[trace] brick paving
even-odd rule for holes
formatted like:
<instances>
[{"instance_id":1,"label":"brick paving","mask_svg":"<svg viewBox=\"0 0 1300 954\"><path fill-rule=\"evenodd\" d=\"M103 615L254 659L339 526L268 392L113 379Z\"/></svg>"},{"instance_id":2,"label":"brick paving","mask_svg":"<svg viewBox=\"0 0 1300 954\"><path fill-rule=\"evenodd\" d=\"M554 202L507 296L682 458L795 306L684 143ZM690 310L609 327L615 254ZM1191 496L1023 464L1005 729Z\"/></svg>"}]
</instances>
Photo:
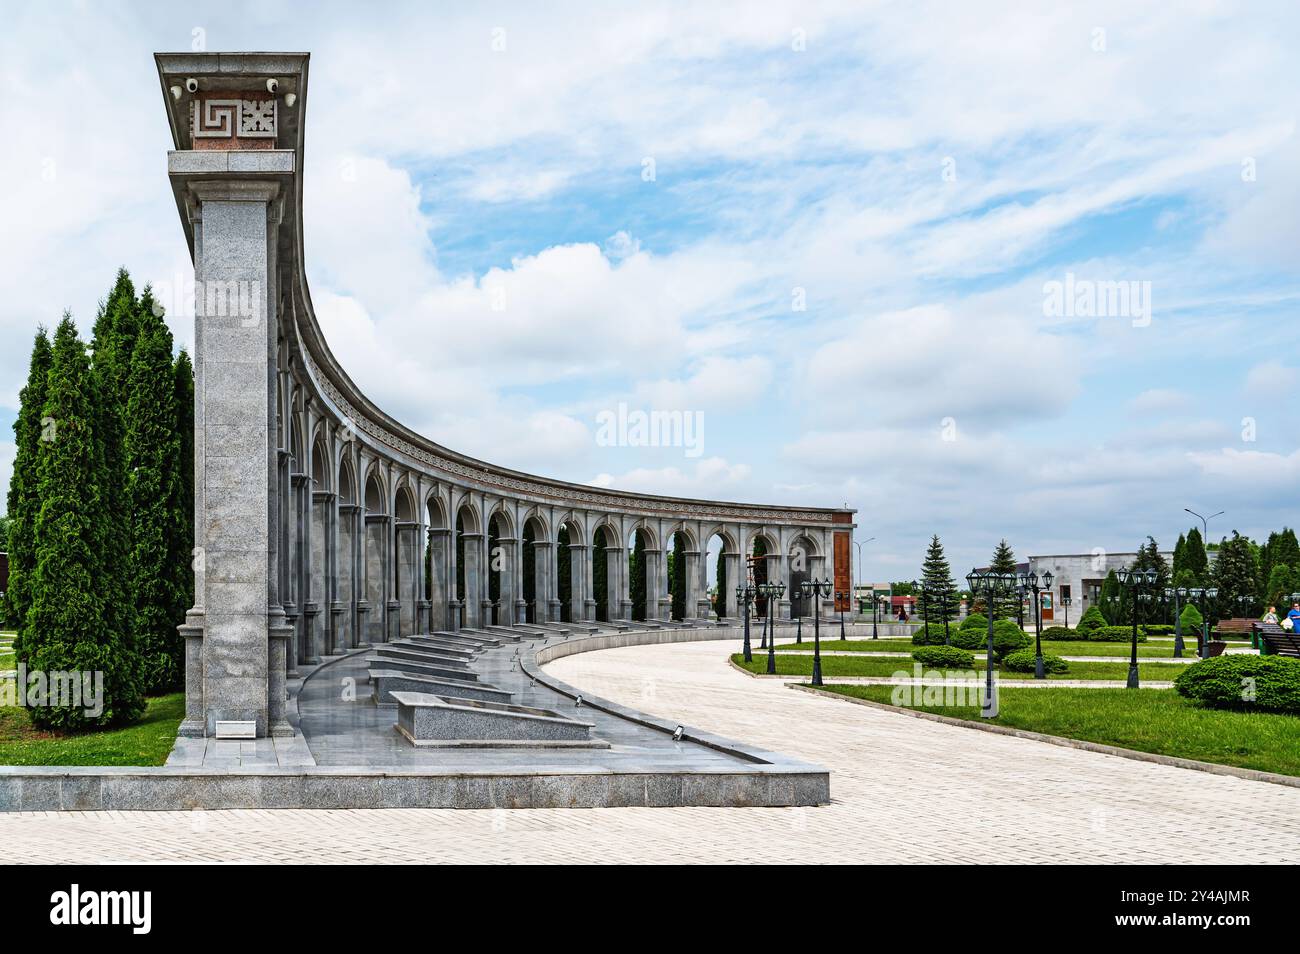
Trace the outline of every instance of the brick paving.
<instances>
[{"instance_id":1,"label":"brick paving","mask_svg":"<svg viewBox=\"0 0 1300 954\"><path fill-rule=\"evenodd\" d=\"M620 649L568 657L547 666L554 675L586 690L654 713L830 766L834 803L817 809L635 809L492 811L410 810L0 814L0 836L8 858L32 861L469 862L789 862L1271 863L1293 861L1300 841L1300 789L1156 765L949 726L792 691L778 681L752 679L726 666L730 645L718 642Z\"/></svg>"}]
</instances>

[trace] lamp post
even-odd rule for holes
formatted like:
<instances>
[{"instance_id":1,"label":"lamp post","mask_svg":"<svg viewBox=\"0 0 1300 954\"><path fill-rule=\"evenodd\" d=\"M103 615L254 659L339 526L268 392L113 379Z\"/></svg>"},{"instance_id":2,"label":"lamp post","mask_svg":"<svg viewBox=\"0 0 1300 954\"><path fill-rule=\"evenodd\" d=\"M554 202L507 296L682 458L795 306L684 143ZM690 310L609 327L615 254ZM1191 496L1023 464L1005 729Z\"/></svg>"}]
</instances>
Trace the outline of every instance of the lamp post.
<instances>
[{"instance_id":1,"label":"lamp post","mask_svg":"<svg viewBox=\"0 0 1300 954\"><path fill-rule=\"evenodd\" d=\"M768 619L769 614L767 610L765 583L758 584L755 588L757 596L763 596L765 600L762 618L762 632L760 645L760 649L766 649L769 642Z\"/></svg>"},{"instance_id":2,"label":"lamp post","mask_svg":"<svg viewBox=\"0 0 1300 954\"><path fill-rule=\"evenodd\" d=\"M805 596L809 596L813 599L814 639L814 655L812 681L812 685L819 686L823 684L822 679L820 653L819 624L819 601L824 596L829 596L831 589L831 584L829 580L818 580L814 578L801 582L801 590Z\"/></svg>"},{"instance_id":3,"label":"lamp post","mask_svg":"<svg viewBox=\"0 0 1300 954\"><path fill-rule=\"evenodd\" d=\"M1040 577L1031 571L1020 575L1020 589L1033 593L1036 637L1035 679L1045 679L1045 672L1041 644L1042 627L1041 622ZM1053 580L1053 576L1050 571L1045 571L1041 579L1042 589L1050 590Z\"/></svg>"},{"instance_id":4,"label":"lamp post","mask_svg":"<svg viewBox=\"0 0 1300 954\"><path fill-rule=\"evenodd\" d=\"M973 596L983 595L988 611L986 657L986 675L985 694L980 714L982 718L993 718L996 714L994 707L994 680L993 671L994 649L994 600L999 595L1008 595L1015 589L1016 583L1014 573L1001 574L991 571L982 574L973 569L966 577L967 582Z\"/></svg>"},{"instance_id":5,"label":"lamp post","mask_svg":"<svg viewBox=\"0 0 1300 954\"><path fill-rule=\"evenodd\" d=\"M774 603L784 595L785 585L778 583L766 583L761 586L766 588L762 590L766 598L767 615L774 620ZM774 625L773 622L772 637L768 643L767 675L776 675Z\"/></svg>"},{"instance_id":6,"label":"lamp post","mask_svg":"<svg viewBox=\"0 0 1300 954\"><path fill-rule=\"evenodd\" d=\"M748 582L742 586L736 588L737 601L743 606L743 649L744 659L746 663L752 662L750 619L750 609L756 594L755 587Z\"/></svg>"},{"instance_id":7,"label":"lamp post","mask_svg":"<svg viewBox=\"0 0 1300 954\"><path fill-rule=\"evenodd\" d=\"M799 591L792 587L792 602L797 606L796 617L796 643L802 645L802 624L803 606Z\"/></svg>"},{"instance_id":8,"label":"lamp post","mask_svg":"<svg viewBox=\"0 0 1300 954\"><path fill-rule=\"evenodd\" d=\"M1069 626L1068 620L1069 608L1072 603L1072 597L1068 596L1062 596L1060 601L1064 609L1064 626L1067 630Z\"/></svg>"},{"instance_id":9,"label":"lamp post","mask_svg":"<svg viewBox=\"0 0 1300 954\"><path fill-rule=\"evenodd\" d=\"M1201 520L1203 525L1203 530L1202 545L1208 544L1208 520L1218 516L1223 515L1226 511L1219 511L1206 517L1188 508L1184 508L1185 511Z\"/></svg>"},{"instance_id":10,"label":"lamp post","mask_svg":"<svg viewBox=\"0 0 1300 954\"><path fill-rule=\"evenodd\" d=\"M850 595L838 590L835 595L836 601L839 606L840 640L843 641L846 639L844 614L844 607Z\"/></svg>"},{"instance_id":11,"label":"lamp post","mask_svg":"<svg viewBox=\"0 0 1300 954\"><path fill-rule=\"evenodd\" d=\"M1129 588L1133 598L1132 621L1131 656L1127 684L1127 688L1135 689L1139 688L1139 677L1137 647L1139 591L1144 587L1150 588L1157 584L1160 575L1153 569L1131 571L1127 568L1121 568L1116 574L1121 586Z\"/></svg>"},{"instance_id":12,"label":"lamp post","mask_svg":"<svg viewBox=\"0 0 1300 954\"><path fill-rule=\"evenodd\" d=\"M1167 600L1172 599L1174 610L1174 658L1182 658L1185 647L1181 627L1181 600L1187 596L1188 590L1183 587L1167 587L1164 592Z\"/></svg>"},{"instance_id":13,"label":"lamp post","mask_svg":"<svg viewBox=\"0 0 1300 954\"><path fill-rule=\"evenodd\" d=\"M873 608L873 621L872 640L878 639L878 616L882 598L873 592L872 598Z\"/></svg>"}]
</instances>

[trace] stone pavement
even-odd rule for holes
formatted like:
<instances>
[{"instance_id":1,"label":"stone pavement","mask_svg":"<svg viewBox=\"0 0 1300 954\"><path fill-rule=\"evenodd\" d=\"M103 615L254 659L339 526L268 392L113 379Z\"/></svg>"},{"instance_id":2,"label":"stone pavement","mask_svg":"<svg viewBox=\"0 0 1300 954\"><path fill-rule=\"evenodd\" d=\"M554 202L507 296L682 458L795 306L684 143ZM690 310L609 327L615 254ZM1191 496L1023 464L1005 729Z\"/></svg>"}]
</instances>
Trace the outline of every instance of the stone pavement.
<instances>
[{"instance_id":1,"label":"stone pavement","mask_svg":"<svg viewBox=\"0 0 1300 954\"><path fill-rule=\"evenodd\" d=\"M561 658L547 667L556 677L613 700L831 767L832 805L791 809L630 809L489 811L413 810L0 814L0 838L11 857L39 861L532 862L771 862L1271 863L1295 861L1300 838L1300 789L1140 762L940 724L788 690L782 682L751 679L725 665L739 644L715 642L618 649Z\"/></svg>"}]
</instances>

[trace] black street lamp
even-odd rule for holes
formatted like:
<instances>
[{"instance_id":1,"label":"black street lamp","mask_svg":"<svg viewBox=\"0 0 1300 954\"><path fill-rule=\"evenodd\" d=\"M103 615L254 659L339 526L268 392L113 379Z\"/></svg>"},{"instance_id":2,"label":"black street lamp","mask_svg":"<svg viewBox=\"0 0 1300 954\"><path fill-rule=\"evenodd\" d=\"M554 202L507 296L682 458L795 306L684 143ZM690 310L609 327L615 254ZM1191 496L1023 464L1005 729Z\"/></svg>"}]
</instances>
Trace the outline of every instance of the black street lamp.
<instances>
[{"instance_id":1,"label":"black street lamp","mask_svg":"<svg viewBox=\"0 0 1300 954\"><path fill-rule=\"evenodd\" d=\"M839 606L840 638L841 641L846 640L844 612L844 608L847 604L850 595L841 591L837 591L835 595L836 601Z\"/></svg>"},{"instance_id":2,"label":"black street lamp","mask_svg":"<svg viewBox=\"0 0 1300 954\"><path fill-rule=\"evenodd\" d=\"M1069 608L1072 603L1072 597L1068 596L1062 596L1060 600L1064 610L1064 625L1067 630L1069 627L1068 618Z\"/></svg>"},{"instance_id":3,"label":"black street lamp","mask_svg":"<svg viewBox=\"0 0 1300 954\"><path fill-rule=\"evenodd\" d=\"M744 639L743 648L744 660L747 664L752 661L750 618L750 608L754 601L756 594L755 588L750 582L736 588L737 601L743 606L743 627Z\"/></svg>"},{"instance_id":4,"label":"black street lamp","mask_svg":"<svg viewBox=\"0 0 1300 954\"><path fill-rule=\"evenodd\" d=\"M1188 594L1188 590L1184 587L1168 587L1163 591L1167 601L1172 599L1174 610L1174 658L1182 658L1185 646L1181 628L1181 602Z\"/></svg>"},{"instance_id":5,"label":"black street lamp","mask_svg":"<svg viewBox=\"0 0 1300 954\"><path fill-rule=\"evenodd\" d=\"M766 598L767 617L774 619L775 601L780 599L785 591L785 585L778 583L765 583L760 585L760 591ZM772 637L768 643L767 675L776 675L775 650L775 634L773 622Z\"/></svg>"},{"instance_id":6,"label":"black street lamp","mask_svg":"<svg viewBox=\"0 0 1300 954\"><path fill-rule=\"evenodd\" d=\"M812 685L819 686L823 685L821 669L819 629L819 620L820 612L819 607L820 599L831 594L831 584L829 580L818 580L814 578L801 582L801 590L805 596L811 596L813 601L814 639L814 655L812 681Z\"/></svg>"},{"instance_id":7,"label":"black street lamp","mask_svg":"<svg viewBox=\"0 0 1300 954\"><path fill-rule=\"evenodd\" d=\"M1050 571L1045 571L1041 579L1041 589L1039 576L1033 572L1023 573L1020 577L1020 588L1033 594L1035 611L1036 645L1035 679L1045 679L1045 671L1041 643L1042 630L1041 619L1041 603L1039 595L1042 590L1050 590L1053 580L1053 576Z\"/></svg>"},{"instance_id":8,"label":"black street lamp","mask_svg":"<svg viewBox=\"0 0 1300 954\"><path fill-rule=\"evenodd\" d=\"M792 587L792 601L797 608L796 613L796 644L802 644L802 623L803 607L801 598L798 590Z\"/></svg>"},{"instance_id":9,"label":"black street lamp","mask_svg":"<svg viewBox=\"0 0 1300 954\"><path fill-rule=\"evenodd\" d=\"M1208 657L1208 619L1210 612L1210 605L1218 597L1218 589L1214 587L1204 588L1200 586L1188 589L1187 594L1191 602L1196 605L1202 616L1202 630L1198 637L1198 656L1203 659Z\"/></svg>"},{"instance_id":10,"label":"black street lamp","mask_svg":"<svg viewBox=\"0 0 1300 954\"><path fill-rule=\"evenodd\" d=\"M991 570L985 573L972 570L966 577L969 588L973 596L979 595L984 597L988 614L987 621L986 676L985 694L980 714L982 718L993 718L996 714L994 707L994 678L993 674L995 598L1000 595L1008 595L1016 589L1016 579L1013 573L1000 574Z\"/></svg>"},{"instance_id":11,"label":"black street lamp","mask_svg":"<svg viewBox=\"0 0 1300 954\"><path fill-rule=\"evenodd\" d=\"M1127 688L1135 689L1139 688L1139 677L1137 647L1138 623L1138 604L1140 595L1149 597L1150 593L1139 593L1144 587L1151 588L1157 584L1159 576L1155 569L1131 571L1127 568L1121 568L1116 573L1119 583L1130 590L1133 605L1132 616L1131 656L1127 684Z\"/></svg>"},{"instance_id":12,"label":"black street lamp","mask_svg":"<svg viewBox=\"0 0 1300 954\"><path fill-rule=\"evenodd\" d=\"M872 598L873 610L873 621L872 640L878 639L878 618L879 610L882 604L882 598L873 592Z\"/></svg>"},{"instance_id":13,"label":"black street lamp","mask_svg":"<svg viewBox=\"0 0 1300 954\"><path fill-rule=\"evenodd\" d=\"M762 631L761 636L760 649L767 649L769 641L767 604L765 599L762 617ZM763 596L766 592L764 588L767 584L757 584L756 589L758 596ZM756 598L756 607L757 605L757 596Z\"/></svg>"}]
</instances>

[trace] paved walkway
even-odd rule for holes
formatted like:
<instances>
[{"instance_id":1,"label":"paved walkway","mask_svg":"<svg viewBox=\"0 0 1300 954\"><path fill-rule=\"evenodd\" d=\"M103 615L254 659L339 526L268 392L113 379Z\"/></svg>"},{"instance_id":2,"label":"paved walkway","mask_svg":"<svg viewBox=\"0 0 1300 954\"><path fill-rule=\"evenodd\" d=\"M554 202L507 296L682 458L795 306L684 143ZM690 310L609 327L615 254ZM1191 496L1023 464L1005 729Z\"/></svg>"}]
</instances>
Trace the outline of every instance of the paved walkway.
<instances>
[{"instance_id":1,"label":"paved walkway","mask_svg":"<svg viewBox=\"0 0 1300 954\"><path fill-rule=\"evenodd\" d=\"M414 861L749 862L782 861L894 862L1259 863L1295 861L1300 838L1300 789L1149 764L934 723L793 691L777 681L751 679L725 665L736 646L715 642L611 650L561 659L547 667L558 677L592 692L672 718L830 766L834 804L802 809L619 809L556 811L267 811L0 815L0 838L10 857L44 861Z\"/></svg>"}]
</instances>

